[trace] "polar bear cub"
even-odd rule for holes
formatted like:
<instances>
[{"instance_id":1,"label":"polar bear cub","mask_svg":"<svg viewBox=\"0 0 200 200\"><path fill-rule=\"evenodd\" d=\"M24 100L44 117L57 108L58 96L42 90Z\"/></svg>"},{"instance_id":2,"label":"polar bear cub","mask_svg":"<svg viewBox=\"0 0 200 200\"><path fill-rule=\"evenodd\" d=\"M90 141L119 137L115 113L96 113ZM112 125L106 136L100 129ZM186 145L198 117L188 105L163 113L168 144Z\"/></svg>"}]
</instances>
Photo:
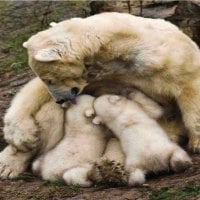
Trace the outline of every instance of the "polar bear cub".
<instances>
[{"instance_id":1,"label":"polar bear cub","mask_svg":"<svg viewBox=\"0 0 200 200\"><path fill-rule=\"evenodd\" d=\"M184 169L191 165L191 161L189 157L186 152L177 145L169 140L164 130L160 127L156 121L147 115L137 103L129 100L123 97L114 95L103 95L95 100L94 104L94 108L97 116L93 120L94 124L104 123L119 139L121 143L123 151L126 157L125 160L125 168L128 173L128 184L131 186L143 184L145 181L145 174L149 172L153 172L155 173L160 171L169 170L169 168L174 171L179 171Z\"/></svg>"},{"instance_id":2,"label":"polar bear cub","mask_svg":"<svg viewBox=\"0 0 200 200\"><path fill-rule=\"evenodd\" d=\"M63 177L64 181L68 184L78 184L83 187L87 187L91 186L92 182L88 180L88 173L91 169L96 159L100 158L105 148L107 140L104 131L103 127L97 126L93 124L89 118L85 116L85 111L93 108L94 97L87 95L82 95L77 98L77 104L70 106L67 110L65 116L65 134L63 138L54 148L38 158L36 160L33 164L33 171L40 174L43 179L52 181L59 177Z\"/></svg>"}]
</instances>

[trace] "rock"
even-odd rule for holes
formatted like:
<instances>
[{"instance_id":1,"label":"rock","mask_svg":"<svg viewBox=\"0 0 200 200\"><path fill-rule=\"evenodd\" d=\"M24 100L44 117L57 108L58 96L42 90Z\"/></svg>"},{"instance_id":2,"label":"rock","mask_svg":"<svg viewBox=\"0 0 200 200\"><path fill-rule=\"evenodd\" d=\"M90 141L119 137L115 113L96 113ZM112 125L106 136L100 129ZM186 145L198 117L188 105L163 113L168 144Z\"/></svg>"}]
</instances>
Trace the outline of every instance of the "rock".
<instances>
[{"instance_id":1,"label":"rock","mask_svg":"<svg viewBox=\"0 0 200 200\"><path fill-rule=\"evenodd\" d=\"M178 0L180 1L174 0L151 0L147 1L143 0L131 0L127 1L92 1L90 4L91 14L94 14L102 12L107 12L113 11L120 12L124 12L139 16L155 18L162 18L168 20L177 25L187 34L200 46L200 0L188 0L184 1Z\"/></svg>"}]
</instances>

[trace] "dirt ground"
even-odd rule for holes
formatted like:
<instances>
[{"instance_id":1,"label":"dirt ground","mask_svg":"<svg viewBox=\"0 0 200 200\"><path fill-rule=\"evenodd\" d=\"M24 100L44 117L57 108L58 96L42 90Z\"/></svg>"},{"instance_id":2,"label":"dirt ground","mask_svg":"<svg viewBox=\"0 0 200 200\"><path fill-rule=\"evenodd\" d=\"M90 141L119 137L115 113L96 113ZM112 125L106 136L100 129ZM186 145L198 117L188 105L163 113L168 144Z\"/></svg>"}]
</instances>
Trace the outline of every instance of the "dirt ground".
<instances>
[{"instance_id":1,"label":"dirt ground","mask_svg":"<svg viewBox=\"0 0 200 200\"><path fill-rule=\"evenodd\" d=\"M29 172L25 173L15 180L0 180L0 200L24 200L28 199L35 200L59 200L63 199L82 200L95 200L99 199L110 200L137 200L142 199L159 200L157 199L166 200L180 200L193 199L195 200L200 199L200 167L199 169L200 161L200 156L196 155L192 155L193 161L193 166L185 172L177 174L162 175L150 178L147 183L143 187L135 188L119 187L121 188L109 188L105 185L86 189L83 189L77 186L73 185L68 186L64 185L59 181L52 183L40 180L39 178L34 176ZM28 70L22 73L8 72L0 73L0 111L1 115L0 122L0 131L2 135L3 124L2 119L9 105L12 98L21 86L33 77L33 74ZM6 144L1 136L0 147L2 150Z\"/></svg>"}]
</instances>

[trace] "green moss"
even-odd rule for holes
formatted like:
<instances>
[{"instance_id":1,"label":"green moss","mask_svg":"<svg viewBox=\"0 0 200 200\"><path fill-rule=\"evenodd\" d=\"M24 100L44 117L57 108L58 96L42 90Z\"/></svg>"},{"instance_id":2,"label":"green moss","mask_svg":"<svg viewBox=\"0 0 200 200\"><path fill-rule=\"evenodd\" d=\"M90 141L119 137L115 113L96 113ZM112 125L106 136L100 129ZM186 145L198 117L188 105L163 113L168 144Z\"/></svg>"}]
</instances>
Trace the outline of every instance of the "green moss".
<instances>
[{"instance_id":1,"label":"green moss","mask_svg":"<svg viewBox=\"0 0 200 200\"><path fill-rule=\"evenodd\" d=\"M28 61L27 50L22 46L23 42L27 41L29 37L38 31L39 31L39 28L37 27L30 27L32 28L27 27L24 31L17 32L12 33L12 35L8 35L5 39L7 41L6 48L9 52L10 57L9 55L8 59L4 59L1 63L0 61L0 70L5 70L5 71L9 70L13 70L17 72L21 72L22 71L28 67Z\"/></svg>"},{"instance_id":2,"label":"green moss","mask_svg":"<svg viewBox=\"0 0 200 200\"><path fill-rule=\"evenodd\" d=\"M67 185L67 187L77 193L79 193L81 190L80 186L76 184L69 184L71 185Z\"/></svg>"},{"instance_id":3,"label":"green moss","mask_svg":"<svg viewBox=\"0 0 200 200\"><path fill-rule=\"evenodd\" d=\"M47 181L46 180L45 185L50 186L57 186L55 187L59 186L57 187L65 186L66 188L71 190L77 193L81 191L81 190L80 186L75 184L71 184L67 185L60 177L58 177L53 181Z\"/></svg>"},{"instance_id":4,"label":"green moss","mask_svg":"<svg viewBox=\"0 0 200 200\"><path fill-rule=\"evenodd\" d=\"M67 184L59 177L58 177L53 181L47 181L46 180L45 185L54 186L64 186Z\"/></svg>"},{"instance_id":5,"label":"green moss","mask_svg":"<svg viewBox=\"0 0 200 200\"><path fill-rule=\"evenodd\" d=\"M191 184L180 188L165 187L158 189L160 190L155 190L151 191L151 193L149 197L150 200L188 200L192 197L198 197L196 196L200 195L200 185Z\"/></svg>"},{"instance_id":6,"label":"green moss","mask_svg":"<svg viewBox=\"0 0 200 200\"><path fill-rule=\"evenodd\" d=\"M16 33L12 33L12 35L8 35L5 39L7 42L6 46L6 50L9 51L9 55L7 59L3 59L0 63L0 71L5 70L3 71L13 70L17 72L21 72L22 71L28 67L28 60L27 51L22 45L32 34L37 32L37 30L25 30L25 32Z\"/></svg>"}]
</instances>

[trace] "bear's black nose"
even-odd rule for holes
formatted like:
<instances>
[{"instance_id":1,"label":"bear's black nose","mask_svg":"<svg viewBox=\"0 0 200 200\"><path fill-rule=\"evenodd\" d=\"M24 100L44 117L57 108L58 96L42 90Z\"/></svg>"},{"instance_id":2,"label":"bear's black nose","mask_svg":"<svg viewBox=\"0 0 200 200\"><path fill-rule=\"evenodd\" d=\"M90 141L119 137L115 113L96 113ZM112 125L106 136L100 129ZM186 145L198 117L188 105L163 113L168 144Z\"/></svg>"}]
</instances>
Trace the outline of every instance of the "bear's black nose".
<instances>
[{"instance_id":1,"label":"bear's black nose","mask_svg":"<svg viewBox=\"0 0 200 200\"><path fill-rule=\"evenodd\" d=\"M72 88L71 89L71 93L73 96L77 96L80 90L78 87L74 87Z\"/></svg>"}]
</instances>

